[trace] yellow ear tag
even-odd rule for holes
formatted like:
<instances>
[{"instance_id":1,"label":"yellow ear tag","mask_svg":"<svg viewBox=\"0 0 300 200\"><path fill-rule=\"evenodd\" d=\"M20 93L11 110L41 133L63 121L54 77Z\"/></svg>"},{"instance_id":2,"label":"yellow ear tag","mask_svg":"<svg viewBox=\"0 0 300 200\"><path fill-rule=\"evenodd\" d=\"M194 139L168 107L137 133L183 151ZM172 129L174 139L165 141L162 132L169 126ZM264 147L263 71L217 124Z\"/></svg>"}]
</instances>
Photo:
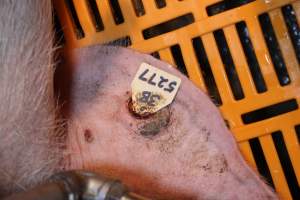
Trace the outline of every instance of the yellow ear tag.
<instances>
[{"instance_id":1,"label":"yellow ear tag","mask_svg":"<svg viewBox=\"0 0 300 200\"><path fill-rule=\"evenodd\" d=\"M135 113L141 115L149 114L154 113L165 107L170 104L171 104L175 97L181 83L181 79L171 74L150 65L146 63L142 63L139 68L131 84L132 94L132 108Z\"/></svg>"}]
</instances>

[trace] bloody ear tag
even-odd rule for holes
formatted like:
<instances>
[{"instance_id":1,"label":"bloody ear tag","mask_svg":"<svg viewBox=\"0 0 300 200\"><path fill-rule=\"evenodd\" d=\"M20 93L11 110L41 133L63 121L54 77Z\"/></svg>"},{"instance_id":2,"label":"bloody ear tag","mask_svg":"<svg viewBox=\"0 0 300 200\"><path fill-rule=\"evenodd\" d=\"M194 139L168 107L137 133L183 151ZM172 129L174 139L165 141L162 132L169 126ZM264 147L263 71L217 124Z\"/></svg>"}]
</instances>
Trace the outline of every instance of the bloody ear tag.
<instances>
[{"instance_id":1,"label":"bloody ear tag","mask_svg":"<svg viewBox=\"0 0 300 200\"><path fill-rule=\"evenodd\" d=\"M131 84L132 94L132 101L133 105L132 105L134 112L141 115L154 113L165 107L170 104L171 104L175 97L181 83L181 79L171 74L150 65L146 63L142 63L139 68Z\"/></svg>"}]
</instances>

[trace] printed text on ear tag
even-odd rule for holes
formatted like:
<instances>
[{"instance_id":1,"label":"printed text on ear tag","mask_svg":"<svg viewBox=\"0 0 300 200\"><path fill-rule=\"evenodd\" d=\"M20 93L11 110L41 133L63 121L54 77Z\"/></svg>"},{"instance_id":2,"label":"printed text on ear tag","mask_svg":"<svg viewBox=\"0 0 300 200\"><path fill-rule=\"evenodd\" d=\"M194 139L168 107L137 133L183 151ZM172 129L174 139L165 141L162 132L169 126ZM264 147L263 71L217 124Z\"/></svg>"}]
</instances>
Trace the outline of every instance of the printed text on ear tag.
<instances>
[{"instance_id":1,"label":"printed text on ear tag","mask_svg":"<svg viewBox=\"0 0 300 200\"><path fill-rule=\"evenodd\" d=\"M181 83L181 79L171 74L154 67L146 63L142 63L139 68L131 84L132 94L132 107L134 112L141 115L149 114L154 113L158 111L171 103L174 99Z\"/></svg>"}]
</instances>

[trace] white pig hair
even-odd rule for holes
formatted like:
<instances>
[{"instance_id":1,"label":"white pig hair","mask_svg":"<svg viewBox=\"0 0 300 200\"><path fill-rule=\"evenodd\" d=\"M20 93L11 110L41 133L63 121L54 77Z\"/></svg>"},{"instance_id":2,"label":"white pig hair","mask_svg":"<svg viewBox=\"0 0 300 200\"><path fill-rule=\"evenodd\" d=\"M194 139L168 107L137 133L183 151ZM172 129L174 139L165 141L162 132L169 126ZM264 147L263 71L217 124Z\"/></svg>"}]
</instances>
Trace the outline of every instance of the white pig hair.
<instances>
[{"instance_id":1,"label":"white pig hair","mask_svg":"<svg viewBox=\"0 0 300 200\"><path fill-rule=\"evenodd\" d=\"M64 142L58 120L56 118L56 107L53 92L53 79L54 69L53 56L54 52L53 41L53 30L51 1L47 0L1 0L0 5L0 113L0 197L11 193L29 188L42 181L59 169L59 163L62 157L60 148Z\"/></svg>"}]
</instances>

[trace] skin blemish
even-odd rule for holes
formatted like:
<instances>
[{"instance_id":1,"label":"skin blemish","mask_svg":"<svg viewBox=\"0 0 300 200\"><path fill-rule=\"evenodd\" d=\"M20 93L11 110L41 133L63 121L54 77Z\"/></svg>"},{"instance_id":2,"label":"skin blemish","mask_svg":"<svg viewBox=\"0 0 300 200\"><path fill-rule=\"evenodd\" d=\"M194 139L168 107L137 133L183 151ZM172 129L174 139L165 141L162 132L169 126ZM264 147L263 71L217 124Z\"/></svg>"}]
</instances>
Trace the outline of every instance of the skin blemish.
<instances>
[{"instance_id":1,"label":"skin blemish","mask_svg":"<svg viewBox=\"0 0 300 200\"><path fill-rule=\"evenodd\" d=\"M84 137L86 142L89 143L93 142L94 138L93 134L92 134L91 130L87 129L84 131Z\"/></svg>"}]
</instances>

